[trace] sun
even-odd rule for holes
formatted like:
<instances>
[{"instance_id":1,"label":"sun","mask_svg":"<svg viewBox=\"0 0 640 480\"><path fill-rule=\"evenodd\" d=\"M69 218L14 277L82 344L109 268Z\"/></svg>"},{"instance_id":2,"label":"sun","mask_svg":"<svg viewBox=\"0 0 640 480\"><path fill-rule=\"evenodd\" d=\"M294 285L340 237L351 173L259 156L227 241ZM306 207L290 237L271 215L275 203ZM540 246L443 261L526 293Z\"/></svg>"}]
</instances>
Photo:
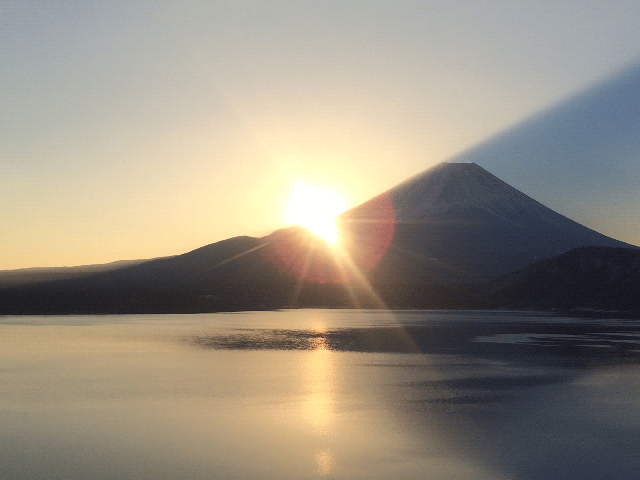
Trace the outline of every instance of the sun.
<instances>
[{"instance_id":1,"label":"sun","mask_svg":"<svg viewBox=\"0 0 640 480\"><path fill-rule=\"evenodd\" d=\"M300 225L323 238L328 242L333 244L337 243L337 236L336 216L346 210L347 206L346 201L339 194L328 188L301 182L293 185L287 208L287 222L291 224Z\"/></svg>"}]
</instances>

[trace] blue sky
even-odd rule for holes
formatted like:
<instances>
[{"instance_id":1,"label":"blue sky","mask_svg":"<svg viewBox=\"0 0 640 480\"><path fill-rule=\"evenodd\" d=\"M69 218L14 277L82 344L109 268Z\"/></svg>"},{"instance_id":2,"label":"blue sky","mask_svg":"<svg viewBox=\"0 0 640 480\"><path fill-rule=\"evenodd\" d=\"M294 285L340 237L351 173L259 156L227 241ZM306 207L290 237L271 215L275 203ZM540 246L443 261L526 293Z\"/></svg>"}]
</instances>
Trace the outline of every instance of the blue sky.
<instances>
[{"instance_id":1,"label":"blue sky","mask_svg":"<svg viewBox=\"0 0 640 480\"><path fill-rule=\"evenodd\" d=\"M284 225L287 200L296 181L311 182L340 191L352 206L433 165L465 151L638 61L640 53L640 5L636 2L461 2L380 2L372 1L302 2L274 1L55 2L1 1L0 12L0 268L73 265L176 254L235 235L264 235ZM640 242L628 191L614 183L579 202L570 193L547 202L570 216L628 241ZM519 178L512 167L509 181L535 197L554 193ZM604 170L586 168L581 175L599 178ZM602 215L615 209L624 202L624 215ZM622 178L634 166L620 164ZM590 182L567 185L577 190ZM595 217L609 219L598 226Z\"/></svg>"}]
</instances>

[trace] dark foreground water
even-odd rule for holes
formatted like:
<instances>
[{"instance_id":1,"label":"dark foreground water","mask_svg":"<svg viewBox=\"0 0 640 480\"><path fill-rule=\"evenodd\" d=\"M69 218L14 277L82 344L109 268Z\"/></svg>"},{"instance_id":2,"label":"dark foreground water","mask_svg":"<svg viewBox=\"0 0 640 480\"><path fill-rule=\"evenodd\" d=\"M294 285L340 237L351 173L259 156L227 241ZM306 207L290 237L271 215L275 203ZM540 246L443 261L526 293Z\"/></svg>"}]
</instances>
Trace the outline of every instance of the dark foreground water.
<instances>
[{"instance_id":1,"label":"dark foreground water","mask_svg":"<svg viewBox=\"0 0 640 480\"><path fill-rule=\"evenodd\" d=\"M584 319L498 312L401 312L320 310L200 315L72 317L0 317L0 479L44 478L49 479L211 479L391 478L400 479L638 479L640 470L640 321L620 319Z\"/></svg>"}]
</instances>

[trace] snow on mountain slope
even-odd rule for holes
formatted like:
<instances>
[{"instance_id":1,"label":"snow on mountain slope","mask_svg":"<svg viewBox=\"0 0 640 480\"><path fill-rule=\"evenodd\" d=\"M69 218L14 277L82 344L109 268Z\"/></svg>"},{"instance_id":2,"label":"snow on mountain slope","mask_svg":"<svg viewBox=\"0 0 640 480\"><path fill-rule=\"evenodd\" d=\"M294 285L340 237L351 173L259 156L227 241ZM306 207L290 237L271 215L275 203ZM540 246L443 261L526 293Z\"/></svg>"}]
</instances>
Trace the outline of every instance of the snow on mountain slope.
<instances>
[{"instance_id":1,"label":"snow on mountain slope","mask_svg":"<svg viewBox=\"0 0 640 480\"><path fill-rule=\"evenodd\" d=\"M401 222L421 221L454 211L461 213L470 209L483 211L502 220L521 226L534 224L561 225L566 219L502 181L474 163L442 163L395 187L388 192L394 200L396 221Z\"/></svg>"},{"instance_id":2,"label":"snow on mountain slope","mask_svg":"<svg viewBox=\"0 0 640 480\"><path fill-rule=\"evenodd\" d=\"M378 233L393 230L392 240L371 275L376 282L410 282L459 283L480 281L521 268L534 261L554 256L580 246L601 246L624 247L630 245L605 236L553 211L504 182L474 163L441 163L402 183L382 194L344 213L339 219L347 238L352 231L350 244L355 251L360 243L365 250L377 236L360 234L374 227Z\"/></svg>"}]
</instances>

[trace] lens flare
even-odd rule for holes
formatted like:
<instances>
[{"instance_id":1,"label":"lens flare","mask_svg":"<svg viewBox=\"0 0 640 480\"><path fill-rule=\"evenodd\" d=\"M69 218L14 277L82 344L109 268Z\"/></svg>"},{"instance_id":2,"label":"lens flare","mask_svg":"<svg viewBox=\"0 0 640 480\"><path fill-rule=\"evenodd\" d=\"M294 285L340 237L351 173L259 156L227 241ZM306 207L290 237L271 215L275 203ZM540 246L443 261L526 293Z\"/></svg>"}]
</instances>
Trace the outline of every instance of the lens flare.
<instances>
[{"instance_id":1,"label":"lens flare","mask_svg":"<svg viewBox=\"0 0 640 480\"><path fill-rule=\"evenodd\" d=\"M336 223L336 216L347 209L347 202L339 195L330 189L305 183L297 183L293 187L287 209L286 219L288 223L305 227L316 235L320 236L330 243L335 244L339 238Z\"/></svg>"}]
</instances>

